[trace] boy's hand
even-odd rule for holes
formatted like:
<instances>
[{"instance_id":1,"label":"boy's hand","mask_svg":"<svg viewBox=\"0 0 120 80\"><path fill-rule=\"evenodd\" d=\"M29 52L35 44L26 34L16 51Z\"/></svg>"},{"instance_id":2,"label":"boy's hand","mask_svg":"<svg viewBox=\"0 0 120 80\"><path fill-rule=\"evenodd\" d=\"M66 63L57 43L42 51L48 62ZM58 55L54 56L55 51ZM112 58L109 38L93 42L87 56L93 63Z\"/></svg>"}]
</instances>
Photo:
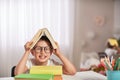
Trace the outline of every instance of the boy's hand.
<instances>
[{"instance_id":1,"label":"boy's hand","mask_svg":"<svg viewBox=\"0 0 120 80\"><path fill-rule=\"evenodd\" d=\"M28 42L24 45L25 51L30 51L31 49L30 48L30 44L31 46L32 42Z\"/></svg>"},{"instance_id":2,"label":"boy's hand","mask_svg":"<svg viewBox=\"0 0 120 80\"><path fill-rule=\"evenodd\" d=\"M53 53L57 56L61 53L57 42L54 43L57 45L57 49L55 49L54 48Z\"/></svg>"}]
</instances>

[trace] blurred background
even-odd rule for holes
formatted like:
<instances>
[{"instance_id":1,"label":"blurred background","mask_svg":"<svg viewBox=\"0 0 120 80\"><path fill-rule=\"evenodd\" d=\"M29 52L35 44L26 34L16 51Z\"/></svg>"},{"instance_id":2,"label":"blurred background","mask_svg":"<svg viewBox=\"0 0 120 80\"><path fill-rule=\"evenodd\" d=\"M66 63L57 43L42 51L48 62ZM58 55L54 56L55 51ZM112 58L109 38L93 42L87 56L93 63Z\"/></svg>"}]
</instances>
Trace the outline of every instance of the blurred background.
<instances>
[{"instance_id":1,"label":"blurred background","mask_svg":"<svg viewBox=\"0 0 120 80\"><path fill-rule=\"evenodd\" d=\"M120 0L0 0L0 77L12 76L11 75L11 68L18 63L24 53L24 45L26 42L31 40L34 35L38 30L39 29L45 27L49 30L55 40L59 43L60 47L60 48L63 53L76 67L78 71L79 71L81 60L81 55L82 53L86 54L90 54L94 52L96 53L104 51L105 49L106 40L111 37L116 37L118 40L120 37ZM56 59L59 61L57 58Z\"/></svg>"}]
</instances>

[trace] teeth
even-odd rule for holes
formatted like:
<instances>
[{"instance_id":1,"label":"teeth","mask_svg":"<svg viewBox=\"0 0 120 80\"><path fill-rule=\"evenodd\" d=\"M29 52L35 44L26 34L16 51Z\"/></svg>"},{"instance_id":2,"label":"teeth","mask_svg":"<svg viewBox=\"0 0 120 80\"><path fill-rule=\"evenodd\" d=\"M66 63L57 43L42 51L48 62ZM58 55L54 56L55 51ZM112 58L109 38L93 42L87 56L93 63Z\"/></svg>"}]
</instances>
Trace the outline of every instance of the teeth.
<instances>
[{"instance_id":1,"label":"teeth","mask_svg":"<svg viewBox=\"0 0 120 80\"><path fill-rule=\"evenodd\" d=\"M40 56L41 59L44 59L46 57L44 56Z\"/></svg>"}]
</instances>

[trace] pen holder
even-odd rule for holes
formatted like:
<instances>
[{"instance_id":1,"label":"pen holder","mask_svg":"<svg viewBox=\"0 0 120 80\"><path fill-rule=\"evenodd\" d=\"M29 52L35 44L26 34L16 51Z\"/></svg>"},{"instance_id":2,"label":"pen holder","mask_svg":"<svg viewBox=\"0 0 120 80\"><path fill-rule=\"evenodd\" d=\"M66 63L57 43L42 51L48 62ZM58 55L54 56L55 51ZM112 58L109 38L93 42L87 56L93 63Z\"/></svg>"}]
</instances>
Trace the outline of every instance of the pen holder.
<instances>
[{"instance_id":1,"label":"pen holder","mask_svg":"<svg viewBox=\"0 0 120 80\"><path fill-rule=\"evenodd\" d=\"M105 73L107 73L107 80L120 80L120 71L109 71L109 70Z\"/></svg>"}]
</instances>

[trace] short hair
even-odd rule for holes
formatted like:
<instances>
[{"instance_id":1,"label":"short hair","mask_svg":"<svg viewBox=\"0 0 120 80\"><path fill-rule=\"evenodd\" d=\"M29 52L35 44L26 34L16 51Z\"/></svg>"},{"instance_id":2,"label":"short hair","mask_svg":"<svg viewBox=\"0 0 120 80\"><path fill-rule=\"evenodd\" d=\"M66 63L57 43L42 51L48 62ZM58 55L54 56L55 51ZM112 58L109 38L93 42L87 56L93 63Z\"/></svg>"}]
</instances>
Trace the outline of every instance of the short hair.
<instances>
[{"instance_id":1,"label":"short hair","mask_svg":"<svg viewBox=\"0 0 120 80\"><path fill-rule=\"evenodd\" d=\"M50 41L46 36L42 36L39 40L40 41L41 40L47 42L47 44L51 47L49 48L53 49L52 45Z\"/></svg>"}]
</instances>

